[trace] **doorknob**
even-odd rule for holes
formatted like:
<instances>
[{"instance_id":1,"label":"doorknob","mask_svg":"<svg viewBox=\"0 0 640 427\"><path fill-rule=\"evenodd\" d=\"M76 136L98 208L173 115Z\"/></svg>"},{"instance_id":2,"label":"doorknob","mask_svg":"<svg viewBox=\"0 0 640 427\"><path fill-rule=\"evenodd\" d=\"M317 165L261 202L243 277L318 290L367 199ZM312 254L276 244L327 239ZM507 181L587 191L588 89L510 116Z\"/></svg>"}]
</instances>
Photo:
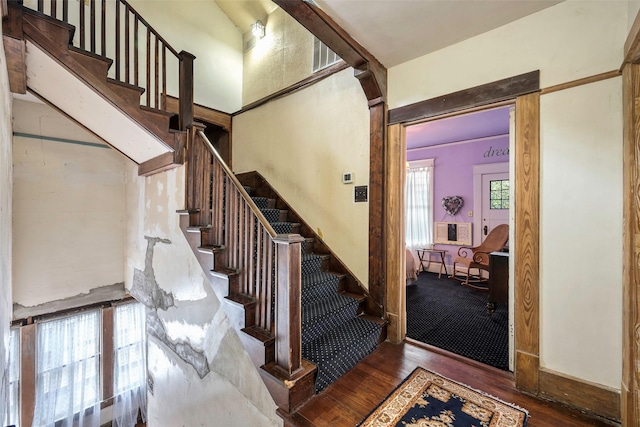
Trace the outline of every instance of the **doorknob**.
<instances>
[{"instance_id":1,"label":"doorknob","mask_svg":"<svg viewBox=\"0 0 640 427\"><path fill-rule=\"evenodd\" d=\"M486 236L488 232L488 226L485 225L483 228L484 235Z\"/></svg>"}]
</instances>

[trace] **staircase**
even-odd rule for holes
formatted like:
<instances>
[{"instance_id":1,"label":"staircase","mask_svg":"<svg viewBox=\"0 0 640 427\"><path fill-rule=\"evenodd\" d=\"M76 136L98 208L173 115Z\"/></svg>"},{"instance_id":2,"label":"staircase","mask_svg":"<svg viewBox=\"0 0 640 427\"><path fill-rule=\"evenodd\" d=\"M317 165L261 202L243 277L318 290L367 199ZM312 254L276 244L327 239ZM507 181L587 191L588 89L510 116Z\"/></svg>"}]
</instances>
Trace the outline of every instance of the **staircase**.
<instances>
[{"instance_id":1,"label":"staircase","mask_svg":"<svg viewBox=\"0 0 640 427\"><path fill-rule=\"evenodd\" d=\"M291 212L291 208L276 193L258 173L254 172L238 177L241 182L260 182L260 188L268 187L263 196L259 195L253 187L244 186L265 217L279 234L300 233L303 228L305 239L302 245L301 279L302 333L302 357L317 366L315 385L315 392L319 393L354 366L363 358L376 348L380 340L384 322L380 319L364 314L364 304L367 298L362 289L356 289L360 293L348 292L346 282L354 283L354 276L346 277L350 274L329 271L333 255L325 253L322 249L325 245L315 243L320 240L318 236L309 234L309 226L301 227L299 217ZM318 253L313 249L319 247ZM274 196L278 199L268 199Z\"/></svg>"},{"instance_id":2,"label":"staircase","mask_svg":"<svg viewBox=\"0 0 640 427\"><path fill-rule=\"evenodd\" d=\"M9 18L3 28L3 40L7 50L8 61L12 63L10 82L14 92L25 93L26 89L49 104L55 107L141 166L141 170L159 169L158 158L166 157L165 166L169 163L179 164L187 136L184 120L191 120L188 111L166 111L167 62L176 68L181 66L188 71L192 70L192 56L185 52L177 53L123 0L110 3L110 9L100 8L95 1L78 3L80 20L74 25L56 18L69 16L69 2L38 2L39 11L22 6L19 1L9 1ZM113 41L108 35L112 32L124 33ZM193 96L186 96L184 92L192 92L192 88L182 90L186 101L192 100ZM115 60L107 57L106 52L115 53ZM147 50L137 47L145 41ZM137 34L146 33L146 40ZM28 72L42 69L48 72ZM100 116L102 120L91 119ZM182 117L176 121L178 113Z\"/></svg>"},{"instance_id":3,"label":"staircase","mask_svg":"<svg viewBox=\"0 0 640 427\"><path fill-rule=\"evenodd\" d=\"M3 41L6 48L12 91L22 93L29 90L79 123L94 127L90 130L137 163L141 175L153 174L186 162L186 209L180 212L180 226L216 294L227 302L225 308L247 351L279 408L279 412L285 419L316 393L321 392L373 350L386 336L386 322L380 318L381 306L371 298L358 280L314 232L257 173L243 174L241 183L224 162L203 133L203 127L193 122L193 56L185 52L176 53L125 0L115 0L115 18L106 18L104 6L100 11L96 0L78 3L80 20L77 26L56 19L60 15L67 20L70 1L39 0L37 11L23 7L20 1L10 0L8 21L3 21ZM172 58L180 73L180 92L177 104L167 107L167 63ZM107 32L115 34L115 60L106 57L110 42L104 37ZM74 86L73 92L63 93L56 88ZM108 21L115 22L115 29L104 31ZM27 72L27 67L49 71L45 73ZM91 109L77 109L88 104L80 101L91 101ZM145 44L147 50L138 54L138 46ZM146 33L146 40L137 40L140 33Z\"/></svg>"}]
</instances>

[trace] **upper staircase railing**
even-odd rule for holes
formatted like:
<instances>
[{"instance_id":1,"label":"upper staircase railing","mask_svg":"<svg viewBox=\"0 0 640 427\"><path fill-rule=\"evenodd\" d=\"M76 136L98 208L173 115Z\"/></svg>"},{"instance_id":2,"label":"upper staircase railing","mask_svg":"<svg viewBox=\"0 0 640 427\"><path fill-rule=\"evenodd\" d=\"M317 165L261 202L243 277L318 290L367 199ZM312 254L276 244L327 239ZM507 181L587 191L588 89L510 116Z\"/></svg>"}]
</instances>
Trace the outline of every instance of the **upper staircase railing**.
<instances>
[{"instance_id":1,"label":"upper staircase railing","mask_svg":"<svg viewBox=\"0 0 640 427\"><path fill-rule=\"evenodd\" d=\"M126 0L82 0L78 1L60 0L25 0L24 5L41 13L74 26L76 30L70 43L82 50L113 60L113 65L109 70L109 77L117 81L144 89L144 93L141 97L141 105L149 108L166 110L167 95L172 93L180 98L180 130L185 130L191 123L193 116L190 110L193 100L193 63L194 56L184 51L178 53Z\"/></svg>"},{"instance_id":2,"label":"upper staircase railing","mask_svg":"<svg viewBox=\"0 0 640 427\"><path fill-rule=\"evenodd\" d=\"M208 236L210 246L224 248L222 256L215 261L214 270L227 269L237 274L237 284L230 287L230 297L236 296L255 304L255 316L249 316L247 327L264 335L275 337L275 367L289 377L301 368L301 308L300 303L301 281L301 244L303 240L298 234L277 235L256 204L201 130L196 130L194 125L193 143L189 148L187 156L187 207L199 209L198 223L210 225Z\"/></svg>"}]
</instances>

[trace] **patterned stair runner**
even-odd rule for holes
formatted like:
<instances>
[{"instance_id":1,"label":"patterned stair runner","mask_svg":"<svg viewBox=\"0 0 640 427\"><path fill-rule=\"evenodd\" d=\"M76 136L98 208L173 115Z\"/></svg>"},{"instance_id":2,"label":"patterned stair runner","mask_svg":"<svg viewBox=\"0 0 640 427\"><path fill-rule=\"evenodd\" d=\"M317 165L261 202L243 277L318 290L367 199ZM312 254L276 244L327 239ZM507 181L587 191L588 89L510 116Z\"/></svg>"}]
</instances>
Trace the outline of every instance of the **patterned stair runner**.
<instances>
[{"instance_id":1,"label":"patterned stair runner","mask_svg":"<svg viewBox=\"0 0 640 427\"><path fill-rule=\"evenodd\" d=\"M381 332L381 325L358 316L358 300L338 293L341 276L323 270L323 256L306 252L305 241L302 245L302 293L301 297L302 311L302 357L318 366L315 388L317 394L345 373L376 348ZM251 197L278 234L292 233L292 223L280 221L280 210L269 208L269 201L265 197ZM249 186L244 188L251 196L253 191Z\"/></svg>"}]
</instances>

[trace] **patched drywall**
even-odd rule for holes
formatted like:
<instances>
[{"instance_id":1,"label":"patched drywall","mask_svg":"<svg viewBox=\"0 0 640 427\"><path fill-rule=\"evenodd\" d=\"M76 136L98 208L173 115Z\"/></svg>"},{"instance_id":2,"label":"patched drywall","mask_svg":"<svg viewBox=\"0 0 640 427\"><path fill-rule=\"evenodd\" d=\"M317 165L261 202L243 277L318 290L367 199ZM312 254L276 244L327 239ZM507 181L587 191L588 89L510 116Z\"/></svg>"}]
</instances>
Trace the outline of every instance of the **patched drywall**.
<instances>
[{"instance_id":1,"label":"patched drywall","mask_svg":"<svg viewBox=\"0 0 640 427\"><path fill-rule=\"evenodd\" d=\"M179 217L176 211L184 207L184 167L145 178L138 177L136 167L130 167L127 174L127 227L125 284L132 294L147 306L148 348L148 368L153 390L148 393L148 425L211 425L213 419L216 425L234 425L240 420L247 425L274 426L283 424L276 414L276 407L259 374L245 350L224 309L224 305L214 293L179 227Z\"/></svg>"},{"instance_id":2,"label":"patched drywall","mask_svg":"<svg viewBox=\"0 0 640 427\"><path fill-rule=\"evenodd\" d=\"M233 156L235 173L257 170L324 240L364 285L368 288L368 225L369 203L354 203L354 186L369 185L369 112L366 99L358 80L353 77L353 70L349 68L295 93L233 117ZM353 173L353 184L343 184L341 178L344 172Z\"/></svg>"},{"instance_id":3,"label":"patched drywall","mask_svg":"<svg viewBox=\"0 0 640 427\"><path fill-rule=\"evenodd\" d=\"M40 306L48 302L69 299L70 307L77 295L86 294L92 289L124 282L125 184L125 165L132 162L113 149L101 144L65 117L43 104L15 100L14 115L16 124L14 128L13 151L13 302L25 308Z\"/></svg>"},{"instance_id":4,"label":"patched drywall","mask_svg":"<svg viewBox=\"0 0 640 427\"><path fill-rule=\"evenodd\" d=\"M248 31L244 36L245 49L243 61L243 73L242 102L244 106L294 84L312 75L313 43L313 35L289 15L280 8L277 8L265 18L265 36L261 39L256 39ZM246 50L247 42L253 45L250 49Z\"/></svg>"},{"instance_id":5,"label":"patched drywall","mask_svg":"<svg viewBox=\"0 0 640 427\"><path fill-rule=\"evenodd\" d=\"M7 72L7 64L2 43L0 43L0 381L0 422L5 421L7 406L3 403L8 401L8 362L9 330L11 314L12 291L11 287L12 279L12 136L12 126L11 122L12 104Z\"/></svg>"}]
</instances>

